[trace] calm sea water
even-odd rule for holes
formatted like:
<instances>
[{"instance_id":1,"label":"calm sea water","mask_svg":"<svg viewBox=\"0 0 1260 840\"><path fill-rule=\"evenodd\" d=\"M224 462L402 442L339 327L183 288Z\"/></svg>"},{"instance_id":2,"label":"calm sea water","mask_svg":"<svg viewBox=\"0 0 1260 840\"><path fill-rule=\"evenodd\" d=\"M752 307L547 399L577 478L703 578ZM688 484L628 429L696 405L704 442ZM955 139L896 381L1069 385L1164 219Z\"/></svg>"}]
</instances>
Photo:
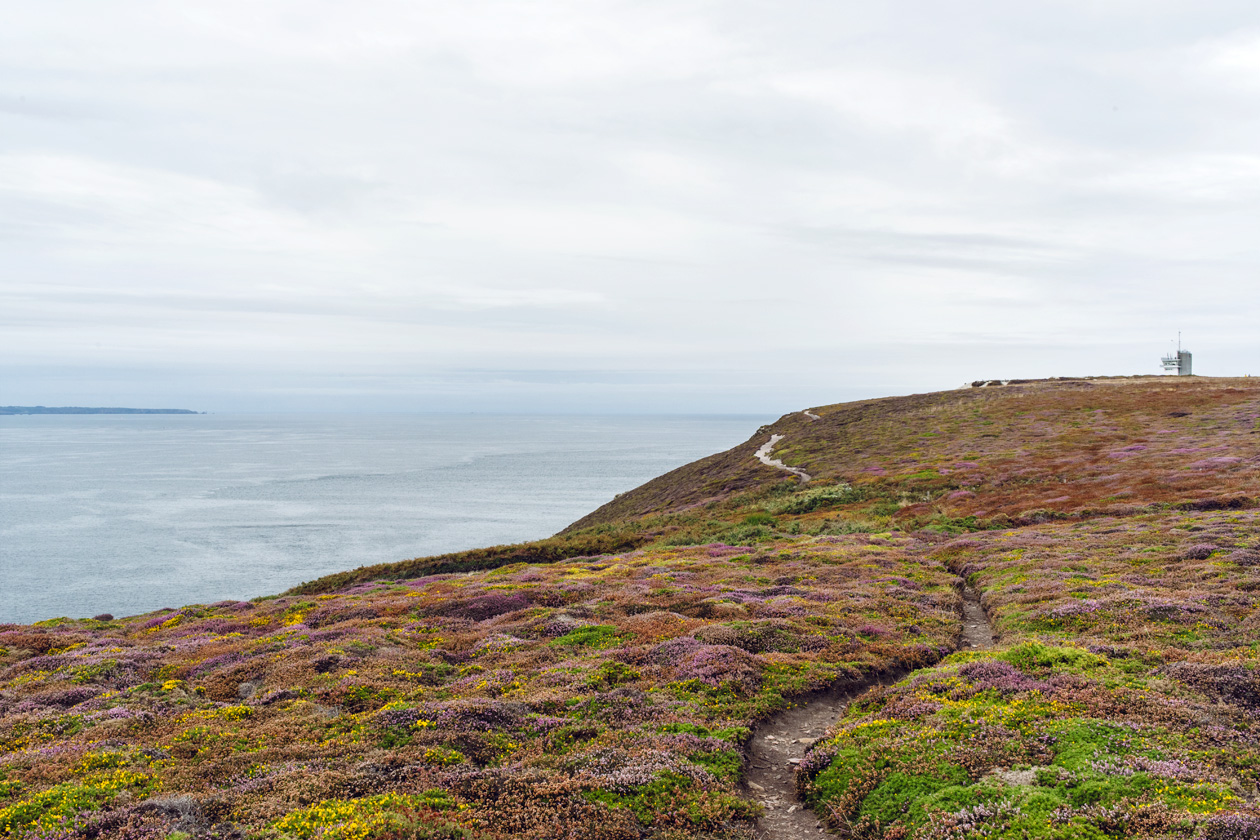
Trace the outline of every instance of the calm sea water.
<instances>
[{"instance_id":1,"label":"calm sea water","mask_svg":"<svg viewBox=\"0 0 1260 840\"><path fill-rule=\"evenodd\" d=\"M128 615L168 606L271 594L327 573L369 564L549 536L614 496L666 471L745 440L770 417L609 417L397 415L0 416L0 622L28 622L57 616Z\"/></svg>"}]
</instances>

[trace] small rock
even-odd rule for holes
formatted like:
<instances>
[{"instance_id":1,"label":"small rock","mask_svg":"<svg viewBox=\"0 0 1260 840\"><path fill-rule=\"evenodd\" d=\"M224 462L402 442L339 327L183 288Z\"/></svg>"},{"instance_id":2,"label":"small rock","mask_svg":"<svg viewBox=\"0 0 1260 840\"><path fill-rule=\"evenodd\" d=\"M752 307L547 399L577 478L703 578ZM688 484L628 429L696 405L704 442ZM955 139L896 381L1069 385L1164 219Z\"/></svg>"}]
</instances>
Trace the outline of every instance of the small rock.
<instances>
[{"instance_id":1,"label":"small rock","mask_svg":"<svg viewBox=\"0 0 1260 840\"><path fill-rule=\"evenodd\" d=\"M751 789L759 791L764 791L764 787L756 782L749 782L748 784Z\"/></svg>"}]
</instances>

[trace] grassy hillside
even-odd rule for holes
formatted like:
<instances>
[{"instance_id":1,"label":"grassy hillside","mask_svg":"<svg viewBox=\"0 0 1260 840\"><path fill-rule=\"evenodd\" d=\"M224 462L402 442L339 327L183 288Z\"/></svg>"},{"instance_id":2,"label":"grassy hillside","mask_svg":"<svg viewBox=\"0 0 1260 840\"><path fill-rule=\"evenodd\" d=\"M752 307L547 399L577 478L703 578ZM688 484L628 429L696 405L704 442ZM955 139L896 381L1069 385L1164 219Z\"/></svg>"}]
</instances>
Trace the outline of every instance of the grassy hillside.
<instances>
[{"instance_id":1,"label":"grassy hillside","mask_svg":"<svg viewBox=\"0 0 1260 840\"><path fill-rule=\"evenodd\" d=\"M1252 379L1136 378L1048 380L812 408L818 422L797 411L766 427L741 446L676 470L614 500L571 526L570 533L593 525L693 509L747 490L765 490L792 478L753 459L752 454L772 433L785 436L773 452L787 464L805 469L817 487L844 481L865 494L864 504L850 504L841 509L874 518L890 514L895 502L897 517L923 523L974 516L981 520L1019 520L1125 511L1137 504L1168 503L1205 507L1242 503L1260 492L1257 475L1246 462L1260 453L1260 412L1256 402L1260 387Z\"/></svg>"},{"instance_id":2,"label":"grassy hillside","mask_svg":"<svg viewBox=\"0 0 1260 840\"><path fill-rule=\"evenodd\" d=\"M1033 382L821 407L785 416L740 446L670 473L620 497L550 540L346 571L272 598L194 606L124 619L57 619L30 626L0 625L0 836L20 838L544 838L752 838L760 803L742 783L750 730L809 691L836 684L875 685L812 746L795 777L798 793L836 833L854 837L1260 837L1260 731L1253 720L1260 705L1260 384L1251 380L1133 378ZM977 589L998 641L988 650L961 643L962 587ZM753 457L771 435L782 435L772 455L811 474L808 484Z\"/></svg>"}]
</instances>

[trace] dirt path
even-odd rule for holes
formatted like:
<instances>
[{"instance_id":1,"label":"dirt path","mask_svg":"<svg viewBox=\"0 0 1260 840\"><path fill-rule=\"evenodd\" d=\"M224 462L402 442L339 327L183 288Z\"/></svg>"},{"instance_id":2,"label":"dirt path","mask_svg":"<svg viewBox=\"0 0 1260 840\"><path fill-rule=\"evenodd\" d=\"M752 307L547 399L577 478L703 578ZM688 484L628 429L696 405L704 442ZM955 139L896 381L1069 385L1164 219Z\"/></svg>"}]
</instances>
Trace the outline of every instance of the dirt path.
<instances>
[{"instance_id":1,"label":"dirt path","mask_svg":"<svg viewBox=\"0 0 1260 840\"><path fill-rule=\"evenodd\" d=\"M775 444L784 438L784 435L772 434L770 440L758 449L755 454L756 458L765 464L794 474L802 484L808 483L811 479L810 475L801 469L785 465L781 460L770 458L770 454Z\"/></svg>"},{"instance_id":2,"label":"dirt path","mask_svg":"<svg viewBox=\"0 0 1260 840\"><path fill-rule=\"evenodd\" d=\"M812 421L817 421L822 419L820 416L815 414L808 410L803 410L803 415Z\"/></svg>"},{"instance_id":3,"label":"dirt path","mask_svg":"<svg viewBox=\"0 0 1260 840\"><path fill-rule=\"evenodd\" d=\"M848 703L866 690L866 686L848 686L804 698L799 705L765 722L755 730L749 748L750 757L745 776L746 784L752 797L763 805L765 813L757 822L757 836L766 840L810 840L833 837L823 826L816 814L797 798L795 787L796 768L808 747L823 736L842 715Z\"/></svg>"},{"instance_id":4,"label":"dirt path","mask_svg":"<svg viewBox=\"0 0 1260 840\"><path fill-rule=\"evenodd\" d=\"M765 813L757 822L757 836L763 840L821 840L834 837L823 826L816 814L797 798L795 787L796 768L809 746L822 737L843 714L847 705L865 690L867 686L844 686L805 698L795 707L765 722L756 728L749 746L749 760L744 780L752 797L763 805ZM967 586L962 589L963 611L961 648L991 648L994 643L992 627L980 603L979 593ZM898 677L890 677L886 682L893 682ZM773 436L770 446L780 436Z\"/></svg>"},{"instance_id":5,"label":"dirt path","mask_svg":"<svg viewBox=\"0 0 1260 840\"><path fill-rule=\"evenodd\" d=\"M991 648L994 643L994 636L991 625L986 614L981 605L979 593L969 587L964 587L962 591L963 609L962 647L979 648Z\"/></svg>"}]
</instances>

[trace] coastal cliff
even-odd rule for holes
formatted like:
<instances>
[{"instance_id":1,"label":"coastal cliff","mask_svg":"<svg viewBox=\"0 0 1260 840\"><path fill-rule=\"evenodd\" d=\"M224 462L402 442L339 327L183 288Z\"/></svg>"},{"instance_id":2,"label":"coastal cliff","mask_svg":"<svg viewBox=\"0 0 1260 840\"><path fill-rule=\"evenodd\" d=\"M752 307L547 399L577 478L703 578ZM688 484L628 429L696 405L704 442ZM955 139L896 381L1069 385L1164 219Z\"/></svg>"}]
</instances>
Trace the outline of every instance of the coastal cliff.
<instances>
[{"instance_id":1,"label":"coastal cliff","mask_svg":"<svg viewBox=\"0 0 1260 840\"><path fill-rule=\"evenodd\" d=\"M1260 837L1260 745L1253 720L1260 703L1260 510L1260 383L1250 379L1134 377L1036 381L825 406L790 412L738 445L631 489L548 540L349 570L255 601L193 605L129 618L55 619L28 626L0 625L0 836L19 838L518 838L989 837Z\"/></svg>"}]
</instances>

